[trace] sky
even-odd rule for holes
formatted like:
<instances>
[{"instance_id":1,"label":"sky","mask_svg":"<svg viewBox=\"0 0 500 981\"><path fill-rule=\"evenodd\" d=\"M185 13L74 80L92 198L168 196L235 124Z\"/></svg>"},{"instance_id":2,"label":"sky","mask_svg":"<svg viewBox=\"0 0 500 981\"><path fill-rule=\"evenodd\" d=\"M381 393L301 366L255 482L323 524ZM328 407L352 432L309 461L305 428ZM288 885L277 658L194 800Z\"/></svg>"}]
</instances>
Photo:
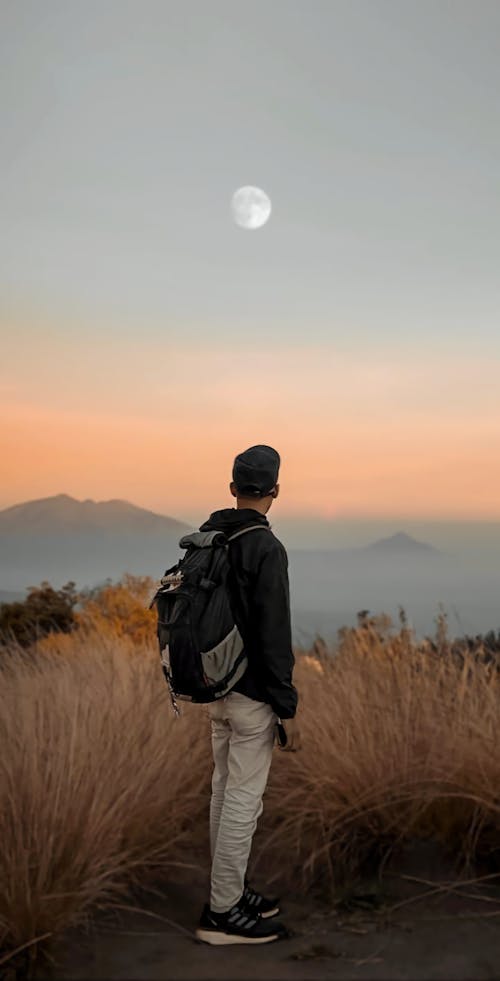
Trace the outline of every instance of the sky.
<instances>
[{"instance_id":1,"label":"sky","mask_svg":"<svg viewBox=\"0 0 500 981\"><path fill-rule=\"evenodd\" d=\"M117 497L188 521L234 502L227 491L234 455L256 442L274 445L282 457L279 514L284 521L499 521L500 466L500 277L500 5L496 2L377 0L239 2L235 0L4 1L0 10L0 297L2 433L0 507L58 493L101 500ZM272 198L271 220L260 230L244 231L233 222L229 203L236 187L258 185Z\"/></svg>"}]
</instances>

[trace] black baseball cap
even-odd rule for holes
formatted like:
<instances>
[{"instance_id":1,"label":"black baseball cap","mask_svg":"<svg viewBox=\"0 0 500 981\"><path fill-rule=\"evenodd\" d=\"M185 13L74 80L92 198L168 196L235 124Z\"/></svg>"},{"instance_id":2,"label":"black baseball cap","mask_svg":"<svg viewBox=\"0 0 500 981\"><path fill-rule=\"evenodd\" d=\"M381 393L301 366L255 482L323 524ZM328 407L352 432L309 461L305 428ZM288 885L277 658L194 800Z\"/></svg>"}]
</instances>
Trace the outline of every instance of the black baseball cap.
<instances>
[{"instance_id":1,"label":"black baseball cap","mask_svg":"<svg viewBox=\"0 0 500 981\"><path fill-rule=\"evenodd\" d=\"M260 444L251 447L236 456L233 467L232 477L238 491L242 495L252 497L263 497L269 495L277 483L280 464L280 457L276 450L269 446Z\"/></svg>"}]
</instances>

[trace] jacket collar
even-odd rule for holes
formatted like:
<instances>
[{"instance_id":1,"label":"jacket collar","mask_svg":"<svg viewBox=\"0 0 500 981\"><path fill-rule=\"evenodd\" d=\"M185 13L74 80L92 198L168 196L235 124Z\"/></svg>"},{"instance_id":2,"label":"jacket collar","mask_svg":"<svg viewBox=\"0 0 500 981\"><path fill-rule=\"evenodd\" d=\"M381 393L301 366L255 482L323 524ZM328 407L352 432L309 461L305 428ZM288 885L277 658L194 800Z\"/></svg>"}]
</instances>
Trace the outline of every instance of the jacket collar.
<instances>
[{"instance_id":1,"label":"jacket collar","mask_svg":"<svg viewBox=\"0 0 500 981\"><path fill-rule=\"evenodd\" d=\"M266 516L260 512L252 508L225 508L213 512L208 519L200 527L199 531L210 531L214 530L229 531L234 531L248 524L261 524L265 526L269 526L269 522Z\"/></svg>"}]
</instances>

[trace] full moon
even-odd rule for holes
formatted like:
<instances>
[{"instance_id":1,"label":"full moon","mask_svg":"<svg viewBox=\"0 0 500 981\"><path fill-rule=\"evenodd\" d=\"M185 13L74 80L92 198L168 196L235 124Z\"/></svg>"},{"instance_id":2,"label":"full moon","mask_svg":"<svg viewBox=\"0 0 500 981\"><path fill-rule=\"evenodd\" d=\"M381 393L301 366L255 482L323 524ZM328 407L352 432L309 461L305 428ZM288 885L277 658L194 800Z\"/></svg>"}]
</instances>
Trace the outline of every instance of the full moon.
<instances>
[{"instance_id":1,"label":"full moon","mask_svg":"<svg viewBox=\"0 0 500 981\"><path fill-rule=\"evenodd\" d=\"M261 227L268 221L271 211L271 201L268 195L260 188L253 186L243 186L234 192L231 202L231 208L234 220L241 227L247 229L256 229Z\"/></svg>"}]
</instances>

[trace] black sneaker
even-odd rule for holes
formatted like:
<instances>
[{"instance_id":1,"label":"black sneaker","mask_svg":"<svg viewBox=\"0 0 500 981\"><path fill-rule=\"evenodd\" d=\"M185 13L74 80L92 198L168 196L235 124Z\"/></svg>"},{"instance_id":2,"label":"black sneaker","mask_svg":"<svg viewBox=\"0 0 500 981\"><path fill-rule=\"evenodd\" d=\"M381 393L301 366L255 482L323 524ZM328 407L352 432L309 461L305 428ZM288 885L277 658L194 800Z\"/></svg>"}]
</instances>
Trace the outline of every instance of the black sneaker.
<instances>
[{"instance_id":1,"label":"black sneaker","mask_svg":"<svg viewBox=\"0 0 500 981\"><path fill-rule=\"evenodd\" d=\"M264 922L258 913L250 913L241 900L226 913L214 913L207 904L204 908L196 933L197 939L213 945L248 944L262 944L271 942L288 935L284 927L275 920L273 924Z\"/></svg>"},{"instance_id":2,"label":"black sneaker","mask_svg":"<svg viewBox=\"0 0 500 981\"><path fill-rule=\"evenodd\" d=\"M252 912L259 913L262 919L269 918L277 915L280 911L278 899L273 899L267 898L251 888L245 879L245 887L242 899L242 902L248 912Z\"/></svg>"}]
</instances>

